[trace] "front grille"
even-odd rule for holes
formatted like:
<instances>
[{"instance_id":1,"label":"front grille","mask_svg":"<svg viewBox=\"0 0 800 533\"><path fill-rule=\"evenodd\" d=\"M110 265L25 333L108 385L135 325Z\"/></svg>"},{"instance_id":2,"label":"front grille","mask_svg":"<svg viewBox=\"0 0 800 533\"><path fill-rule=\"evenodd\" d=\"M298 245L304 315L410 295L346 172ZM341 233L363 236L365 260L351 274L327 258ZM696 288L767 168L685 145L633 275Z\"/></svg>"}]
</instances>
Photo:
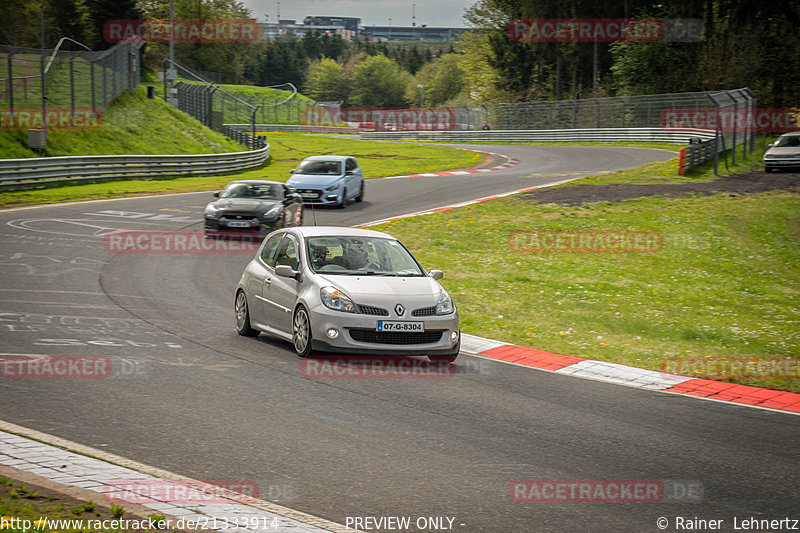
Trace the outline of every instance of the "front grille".
<instances>
[{"instance_id":1,"label":"front grille","mask_svg":"<svg viewBox=\"0 0 800 533\"><path fill-rule=\"evenodd\" d=\"M257 218L255 214L251 212L238 213L232 212L223 212L221 218L225 218L229 220L248 220L252 219Z\"/></svg>"},{"instance_id":2,"label":"front grille","mask_svg":"<svg viewBox=\"0 0 800 533\"><path fill-rule=\"evenodd\" d=\"M367 305L357 304L360 313L363 314L379 316L389 316L388 311L384 309Z\"/></svg>"},{"instance_id":3,"label":"front grille","mask_svg":"<svg viewBox=\"0 0 800 533\"><path fill-rule=\"evenodd\" d=\"M297 192L302 196L303 200L310 201L319 200L323 193L321 190L315 189L297 189ZM305 194L309 194L314 196L305 196Z\"/></svg>"},{"instance_id":4,"label":"front grille","mask_svg":"<svg viewBox=\"0 0 800 533\"><path fill-rule=\"evenodd\" d=\"M350 329L349 332L354 341L360 342L380 344L405 345L416 344L429 344L438 342L442 337L444 330L432 330L421 332L379 332L375 330L367 329Z\"/></svg>"},{"instance_id":5,"label":"front grille","mask_svg":"<svg viewBox=\"0 0 800 533\"><path fill-rule=\"evenodd\" d=\"M417 310L412 311L412 316L417 317L434 316L436 313L436 306L431 306L433 307L428 307L416 309Z\"/></svg>"}]
</instances>

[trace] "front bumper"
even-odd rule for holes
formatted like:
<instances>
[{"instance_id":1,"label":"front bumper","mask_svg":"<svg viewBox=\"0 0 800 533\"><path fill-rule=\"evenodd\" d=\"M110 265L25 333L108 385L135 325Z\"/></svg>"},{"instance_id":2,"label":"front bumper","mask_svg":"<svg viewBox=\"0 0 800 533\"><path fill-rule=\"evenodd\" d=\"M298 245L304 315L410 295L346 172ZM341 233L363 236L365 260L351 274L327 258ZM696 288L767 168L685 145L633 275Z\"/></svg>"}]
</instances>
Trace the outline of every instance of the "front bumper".
<instances>
[{"instance_id":1,"label":"front bumper","mask_svg":"<svg viewBox=\"0 0 800 533\"><path fill-rule=\"evenodd\" d=\"M225 232L256 232L260 234L265 234L281 227L280 222L280 218L274 221L264 221L257 218L248 219L244 220L240 219L228 219L224 216L217 219L207 218L204 219L204 229L207 234L211 234ZM232 228L228 223L232 221L240 223L245 221L248 225L245 227L237 226Z\"/></svg>"},{"instance_id":2,"label":"front bumper","mask_svg":"<svg viewBox=\"0 0 800 533\"><path fill-rule=\"evenodd\" d=\"M331 310L320 304L310 310L312 333L312 346L315 350L360 355L458 355L460 332L457 312L447 315L400 319L362 314L345 313ZM377 320L424 322L424 332L407 333L403 332L377 332ZM327 334L329 329L335 329L339 335L333 339Z\"/></svg>"},{"instance_id":3,"label":"front bumper","mask_svg":"<svg viewBox=\"0 0 800 533\"><path fill-rule=\"evenodd\" d=\"M300 194L304 204L309 205L334 205L338 203L341 195L341 190L329 191L317 188L301 188L296 188L295 190Z\"/></svg>"},{"instance_id":4,"label":"front bumper","mask_svg":"<svg viewBox=\"0 0 800 533\"><path fill-rule=\"evenodd\" d=\"M789 168L800 167L800 159L796 158L788 159L763 159L765 168Z\"/></svg>"}]
</instances>

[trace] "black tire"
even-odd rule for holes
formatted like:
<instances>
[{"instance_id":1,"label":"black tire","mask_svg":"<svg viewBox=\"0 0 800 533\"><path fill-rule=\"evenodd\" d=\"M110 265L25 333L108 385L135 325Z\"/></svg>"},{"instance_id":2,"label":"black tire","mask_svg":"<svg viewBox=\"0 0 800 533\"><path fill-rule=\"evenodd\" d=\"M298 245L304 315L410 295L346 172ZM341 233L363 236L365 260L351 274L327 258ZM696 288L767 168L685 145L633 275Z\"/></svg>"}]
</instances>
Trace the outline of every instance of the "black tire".
<instances>
[{"instance_id":1,"label":"black tire","mask_svg":"<svg viewBox=\"0 0 800 533\"><path fill-rule=\"evenodd\" d=\"M312 352L311 346L312 344L312 339L310 319L308 312L304 306L300 305L295 311L293 318L293 344L295 351L299 357L303 358L309 356Z\"/></svg>"},{"instance_id":2,"label":"black tire","mask_svg":"<svg viewBox=\"0 0 800 533\"><path fill-rule=\"evenodd\" d=\"M340 202L335 205L339 209L344 209L347 203L347 191L346 187L343 191L342 198Z\"/></svg>"},{"instance_id":3,"label":"black tire","mask_svg":"<svg viewBox=\"0 0 800 533\"><path fill-rule=\"evenodd\" d=\"M364 198L365 188L364 181L362 181L360 192L358 196L355 199L356 202L362 202Z\"/></svg>"},{"instance_id":4,"label":"black tire","mask_svg":"<svg viewBox=\"0 0 800 533\"><path fill-rule=\"evenodd\" d=\"M239 335L243 336L254 337L258 336L260 332L251 327L249 318L249 311L246 298L244 291L240 290L237 293L235 301L236 323L236 328Z\"/></svg>"}]
</instances>

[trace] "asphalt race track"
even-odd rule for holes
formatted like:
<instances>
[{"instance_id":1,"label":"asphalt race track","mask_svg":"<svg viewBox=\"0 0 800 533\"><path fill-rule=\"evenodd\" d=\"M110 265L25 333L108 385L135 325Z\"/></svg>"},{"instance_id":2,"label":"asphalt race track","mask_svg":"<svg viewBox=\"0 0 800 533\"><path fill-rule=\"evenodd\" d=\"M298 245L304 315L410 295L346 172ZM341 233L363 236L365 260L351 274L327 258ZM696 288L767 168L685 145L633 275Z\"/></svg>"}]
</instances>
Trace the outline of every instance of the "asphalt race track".
<instances>
[{"instance_id":1,"label":"asphalt race track","mask_svg":"<svg viewBox=\"0 0 800 533\"><path fill-rule=\"evenodd\" d=\"M265 337L242 338L234 330L233 289L250 254L108 254L101 235L112 229L201 229L202 208L212 195L201 193L43 207L0 212L0 340L4 354L99 355L113 358L110 379L64 380L0 379L0 418L201 480L252 480L260 485L260 497L343 524L348 516L454 517L453 530L461 532L635 532L658 531L656 519L681 517L725 520L723 530L733 530L733 518L798 518L800 416L602 383L489 361L462 354L450 379L306 379L289 344ZM494 172L458 176L368 181L365 201L342 210L318 210L316 224L352 225L605 170L628 168L673 157L672 153L647 149L531 146L473 146L519 158L520 165ZM692 495L672 494L683 501L645 504L515 503L509 497L509 482L520 479L581 480L675 480L667 486L692 488Z\"/></svg>"}]
</instances>

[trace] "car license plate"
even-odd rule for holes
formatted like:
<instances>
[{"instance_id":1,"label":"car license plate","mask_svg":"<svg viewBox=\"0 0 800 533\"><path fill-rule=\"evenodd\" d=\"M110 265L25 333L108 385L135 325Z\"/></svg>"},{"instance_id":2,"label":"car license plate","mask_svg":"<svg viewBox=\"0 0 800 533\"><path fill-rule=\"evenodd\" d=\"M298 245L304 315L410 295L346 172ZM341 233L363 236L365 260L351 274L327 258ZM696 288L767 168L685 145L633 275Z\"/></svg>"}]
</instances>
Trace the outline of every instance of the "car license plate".
<instances>
[{"instance_id":1,"label":"car license plate","mask_svg":"<svg viewBox=\"0 0 800 533\"><path fill-rule=\"evenodd\" d=\"M307 198L312 199L319 197L317 193L309 192L304 192L300 194L303 198Z\"/></svg>"},{"instance_id":2,"label":"car license plate","mask_svg":"<svg viewBox=\"0 0 800 533\"><path fill-rule=\"evenodd\" d=\"M393 331L402 332L424 332L424 322L415 322L393 321L377 321L377 332L384 332Z\"/></svg>"},{"instance_id":3,"label":"car license plate","mask_svg":"<svg viewBox=\"0 0 800 533\"><path fill-rule=\"evenodd\" d=\"M250 227L250 222L248 221L230 221L227 223L228 227L234 227L243 228Z\"/></svg>"}]
</instances>

